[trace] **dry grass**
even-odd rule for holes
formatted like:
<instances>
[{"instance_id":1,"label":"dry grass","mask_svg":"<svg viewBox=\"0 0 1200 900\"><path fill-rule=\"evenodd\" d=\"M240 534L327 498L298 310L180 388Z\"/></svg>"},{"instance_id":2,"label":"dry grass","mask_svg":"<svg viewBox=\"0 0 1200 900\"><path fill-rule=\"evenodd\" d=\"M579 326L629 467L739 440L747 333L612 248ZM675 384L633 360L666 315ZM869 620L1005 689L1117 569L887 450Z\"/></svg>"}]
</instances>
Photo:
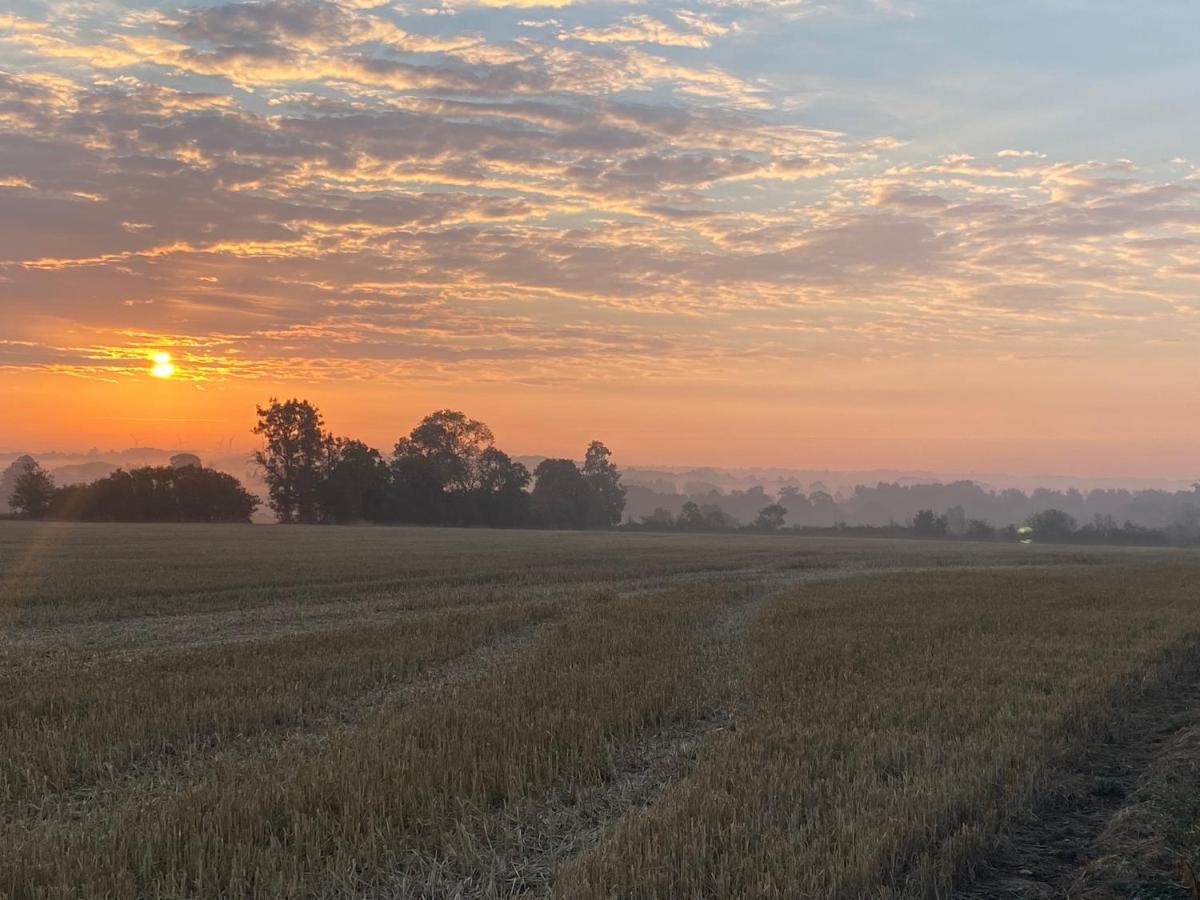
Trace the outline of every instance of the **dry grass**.
<instances>
[{"instance_id":1,"label":"dry grass","mask_svg":"<svg viewBox=\"0 0 1200 900\"><path fill-rule=\"evenodd\" d=\"M414 615L391 625L343 626L312 634L221 645L166 656L104 661L64 680L62 670L39 667L11 674L18 691L0 700L0 810L23 805L43 806L59 794L123 776L130 770L146 767L165 757L176 758L219 750L223 743L265 731L312 726L332 717L347 717L365 694L405 682L429 666L449 661L498 636L533 627L557 614L557 606L548 600Z\"/></svg>"},{"instance_id":2,"label":"dry grass","mask_svg":"<svg viewBox=\"0 0 1200 900\"><path fill-rule=\"evenodd\" d=\"M1176 665L1194 665L1200 614L1194 591L1195 568L1165 564L1066 572L956 573L878 577L826 585L777 599L761 621L754 642L753 705L730 736L712 748L698 770L644 813L621 822L605 844L568 866L557 883L562 897L937 897L991 844L1007 818L1027 808L1042 772L1076 742L1089 740L1149 674L1168 678Z\"/></svg>"},{"instance_id":3,"label":"dry grass","mask_svg":"<svg viewBox=\"0 0 1200 900\"><path fill-rule=\"evenodd\" d=\"M1200 562L1193 554L731 536L609 535L370 529L0 525L0 897L509 897L545 891L571 897L928 897L944 891L1029 802L1049 764L1111 721L1146 678L1166 679L1191 658L1200 620L1193 589Z\"/></svg>"}]
</instances>

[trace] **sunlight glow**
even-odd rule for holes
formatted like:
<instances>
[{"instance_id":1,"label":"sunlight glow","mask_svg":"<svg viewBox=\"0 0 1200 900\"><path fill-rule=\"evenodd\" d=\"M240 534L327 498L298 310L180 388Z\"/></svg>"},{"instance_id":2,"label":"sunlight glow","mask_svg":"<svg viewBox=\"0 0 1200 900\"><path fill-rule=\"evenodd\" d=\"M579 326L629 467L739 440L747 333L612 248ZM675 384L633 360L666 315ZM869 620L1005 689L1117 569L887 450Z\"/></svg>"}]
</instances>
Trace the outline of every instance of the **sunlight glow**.
<instances>
[{"instance_id":1,"label":"sunlight glow","mask_svg":"<svg viewBox=\"0 0 1200 900\"><path fill-rule=\"evenodd\" d=\"M166 352L157 352L152 357L154 364L150 371L152 377L160 379L168 379L174 374L175 370L171 355Z\"/></svg>"}]
</instances>

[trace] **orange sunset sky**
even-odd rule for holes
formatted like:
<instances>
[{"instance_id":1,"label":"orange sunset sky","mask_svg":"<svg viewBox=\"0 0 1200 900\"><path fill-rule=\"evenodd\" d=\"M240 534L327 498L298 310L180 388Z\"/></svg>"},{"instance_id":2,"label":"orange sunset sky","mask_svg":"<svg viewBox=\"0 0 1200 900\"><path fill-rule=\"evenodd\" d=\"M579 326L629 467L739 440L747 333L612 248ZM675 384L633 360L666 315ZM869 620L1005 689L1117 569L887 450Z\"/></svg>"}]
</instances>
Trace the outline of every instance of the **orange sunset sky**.
<instances>
[{"instance_id":1,"label":"orange sunset sky","mask_svg":"<svg viewBox=\"0 0 1200 900\"><path fill-rule=\"evenodd\" d=\"M1200 20L1196 4L889 2L608 2L289 0L173 5L22 1L0 15L0 450L253 447L254 405L274 396L312 399L333 430L387 449L427 411L452 406L489 423L510 454L578 454L588 439L603 438L620 462L1200 478L1200 65L1192 45ZM156 353L174 368L152 377Z\"/></svg>"}]
</instances>

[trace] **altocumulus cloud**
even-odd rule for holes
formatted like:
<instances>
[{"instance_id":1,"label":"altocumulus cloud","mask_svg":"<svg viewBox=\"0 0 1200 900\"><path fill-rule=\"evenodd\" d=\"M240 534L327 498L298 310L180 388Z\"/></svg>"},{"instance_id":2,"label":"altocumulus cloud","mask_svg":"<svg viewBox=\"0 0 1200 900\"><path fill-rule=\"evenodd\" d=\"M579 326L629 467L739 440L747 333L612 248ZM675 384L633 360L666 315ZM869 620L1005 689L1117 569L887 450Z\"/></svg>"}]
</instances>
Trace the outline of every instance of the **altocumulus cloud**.
<instances>
[{"instance_id":1,"label":"altocumulus cloud","mask_svg":"<svg viewBox=\"0 0 1200 900\"><path fill-rule=\"evenodd\" d=\"M520 10L496 10L491 25L456 29L456 17L370 4L265 0L107 15L64 3L0 21L0 291L4 299L0 366L103 378L139 377L141 354L165 337L188 358L187 378L260 378L282 365L313 378L570 381L583 376L704 373L753 359L955 352L953 347L1052 354L1087 340L1196 337L1196 280L1200 269L1200 184L1186 167L1163 173L1130 160L1074 160L1002 144L987 154L928 157L888 135L830 129L769 77L716 62L729 42L753 41L772 4L711 4L697 11L579 5L578 18L522 23ZM852 14L891 16L905 12L890 4L858 4ZM71 322L71 346L45 338ZM785 18L805 8L776 3Z\"/></svg>"}]
</instances>

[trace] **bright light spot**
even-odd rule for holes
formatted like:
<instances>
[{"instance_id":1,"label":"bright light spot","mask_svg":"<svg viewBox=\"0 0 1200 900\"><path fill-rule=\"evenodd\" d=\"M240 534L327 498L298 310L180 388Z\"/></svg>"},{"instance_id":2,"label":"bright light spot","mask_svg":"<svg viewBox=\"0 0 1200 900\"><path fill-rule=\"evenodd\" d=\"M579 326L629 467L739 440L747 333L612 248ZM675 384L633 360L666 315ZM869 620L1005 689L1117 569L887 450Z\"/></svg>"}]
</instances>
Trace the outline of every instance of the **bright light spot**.
<instances>
[{"instance_id":1,"label":"bright light spot","mask_svg":"<svg viewBox=\"0 0 1200 900\"><path fill-rule=\"evenodd\" d=\"M163 379L171 378L175 371L175 367L172 362L172 358L170 354L166 352L157 352L152 357L154 364L150 371L152 377Z\"/></svg>"}]
</instances>

